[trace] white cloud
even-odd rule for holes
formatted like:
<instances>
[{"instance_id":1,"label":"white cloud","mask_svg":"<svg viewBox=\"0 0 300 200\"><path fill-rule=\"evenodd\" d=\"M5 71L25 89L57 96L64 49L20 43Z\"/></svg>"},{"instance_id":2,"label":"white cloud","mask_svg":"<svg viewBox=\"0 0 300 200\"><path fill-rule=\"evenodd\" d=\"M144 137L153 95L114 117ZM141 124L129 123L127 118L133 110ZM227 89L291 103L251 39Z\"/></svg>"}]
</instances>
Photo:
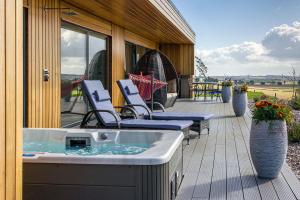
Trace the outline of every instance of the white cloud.
<instances>
[{"instance_id":1,"label":"white cloud","mask_svg":"<svg viewBox=\"0 0 300 200\"><path fill-rule=\"evenodd\" d=\"M71 46L73 42L74 43L80 42L85 40L85 35L80 33L76 32L66 29L62 29L61 31L61 35L62 41L63 42L67 45L65 46Z\"/></svg>"},{"instance_id":2,"label":"white cloud","mask_svg":"<svg viewBox=\"0 0 300 200\"><path fill-rule=\"evenodd\" d=\"M210 75L221 75L258 74L262 75L265 74L278 74L287 73L293 65L300 73L300 22L295 21L291 26L284 24L273 28L267 32L261 43L246 41L245 42L215 49L209 50L196 51L196 54L201 57L203 61L208 67Z\"/></svg>"},{"instance_id":3,"label":"white cloud","mask_svg":"<svg viewBox=\"0 0 300 200\"><path fill-rule=\"evenodd\" d=\"M281 25L277 27L272 28L269 32L267 32L265 37L262 42L263 45L270 50L270 56L272 56L279 59L299 59L300 55L300 22L295 21L291 26L290 26L286 24Z\"/></svg>"},{"instance_id":4,"label":"white cloud","mask_svg":"<svg viewBox=\"0 0 300 200\"><path fill-rule=\"evenodd\" d=\"M64 74L68 74L83 75L85 74L85 70L86 62L84 57L62 57L61 60L61 66L62 64L61 71L62 69L61 73Z\"/></svg>"},{"instance_id":5,"label":"white cloud","mask_svg":"<svg viewBox=\"0 0 300 200\"><path fill-rule=\"evenodd\" d=\"M219 48L211 50L204 50L200 52L201 57L205 58L205 61L216 63L222 62L233 61L238 61L242 63L251 61L250 62L263 59L266 55L268 51L267 50L264 46L258 43L252 42L244 42L240 44L236 44L226 47Z\"/></svg>"}]
</instances>

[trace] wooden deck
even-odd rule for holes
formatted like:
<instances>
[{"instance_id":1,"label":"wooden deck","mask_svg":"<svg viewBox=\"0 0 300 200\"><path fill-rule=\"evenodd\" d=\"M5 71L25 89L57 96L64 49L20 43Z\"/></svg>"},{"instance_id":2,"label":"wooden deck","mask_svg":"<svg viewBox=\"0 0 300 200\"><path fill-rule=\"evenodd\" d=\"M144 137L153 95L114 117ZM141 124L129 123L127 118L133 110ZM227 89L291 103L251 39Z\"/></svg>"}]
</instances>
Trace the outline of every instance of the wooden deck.
<instances>
[{"instance_id":1,"label":"wooden deck","mask_svg":"<svg viewBox=\"0 0 300 200\"><path fill-rule=\"evenodd\" d=\"M249 131L251 123L251 118L249 112L243 117L235 117L230 104L225 104L218 102L202 103L204 102L193 102L189 100L181 100L172 108L167 110L174 111L193 111L210 112L216 115L215 119L211 120L211 132L209 136L204 130L199 140L196 135L184 149L184 170L185 176L178 194L177 200L224 199L235 199L240 200L245 199L254 200L259 199L272 200L281 199L286 200L295 199L300 199L300 183L289 167L285 163L279 178L272 180L266 180L257 178L256 173L249 154Z\"/></svg>"}]
</instances>

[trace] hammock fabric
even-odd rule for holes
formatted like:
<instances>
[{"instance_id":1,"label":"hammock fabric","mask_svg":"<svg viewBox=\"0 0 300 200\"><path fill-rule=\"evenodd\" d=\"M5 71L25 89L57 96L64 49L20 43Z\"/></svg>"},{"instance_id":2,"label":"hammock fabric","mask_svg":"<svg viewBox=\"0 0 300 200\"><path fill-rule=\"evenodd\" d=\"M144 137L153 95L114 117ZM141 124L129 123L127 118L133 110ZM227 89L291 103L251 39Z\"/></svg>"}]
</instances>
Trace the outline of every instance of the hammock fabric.
<instances>
[{"instance_id":1,"label":"hammock fabric","mask_svg":"<svg viewBox=\"0 0 300 200\"><path fill-rule=\"evenodd\" d=\"M151 100L151 75L147 75L143 76L142 73L140 75L134 74L129 74L129 77L137 87L141 96L144 100ZM156 79L155 79L153 81L153 93L168 84L167 83Z\"/></svg>"}]
</instances>

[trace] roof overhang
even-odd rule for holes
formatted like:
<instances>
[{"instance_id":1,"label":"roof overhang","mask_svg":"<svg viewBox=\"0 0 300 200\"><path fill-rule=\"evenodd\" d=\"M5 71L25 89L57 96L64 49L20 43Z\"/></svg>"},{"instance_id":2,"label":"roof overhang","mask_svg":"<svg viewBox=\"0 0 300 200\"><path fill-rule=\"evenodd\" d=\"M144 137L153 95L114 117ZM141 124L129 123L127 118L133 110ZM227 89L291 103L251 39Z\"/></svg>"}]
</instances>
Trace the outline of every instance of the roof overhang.
<instances>
[{"instance_id":1,"label":"roof overhang","mask_svg":"<svg viewBox=\"0 0 300 200\"><path fill-rule=\"evenodd\" d=\"M92 14L125 28L126 29L158 43L167 43L190 44L195 44L195 34L173 4L168 0L66 0L64 1L76 7L84 10Z\"/></svg>"}]
</instances>

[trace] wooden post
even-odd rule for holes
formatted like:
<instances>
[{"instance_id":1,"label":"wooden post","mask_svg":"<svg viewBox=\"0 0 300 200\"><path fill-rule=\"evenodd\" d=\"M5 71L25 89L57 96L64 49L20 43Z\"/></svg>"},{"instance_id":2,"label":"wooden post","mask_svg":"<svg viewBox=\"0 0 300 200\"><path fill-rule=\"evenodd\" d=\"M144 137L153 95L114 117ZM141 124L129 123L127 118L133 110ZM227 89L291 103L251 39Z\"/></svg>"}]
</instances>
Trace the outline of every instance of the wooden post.
<instances>
[{"instance_id":1,"label":"wooden post","mask_svg":"<svg viewBox=\"0 0 300 200\"><path fill-rule=\"evenodd\" d=\"M23 21L23 0L0 0L0 200L22 200L22 131L23 103L22 70L23 72L22 61L23 57L22 52L23 48L22 39L22 33L23 29L22 25Z\"/></svg>"}]
</instances>

